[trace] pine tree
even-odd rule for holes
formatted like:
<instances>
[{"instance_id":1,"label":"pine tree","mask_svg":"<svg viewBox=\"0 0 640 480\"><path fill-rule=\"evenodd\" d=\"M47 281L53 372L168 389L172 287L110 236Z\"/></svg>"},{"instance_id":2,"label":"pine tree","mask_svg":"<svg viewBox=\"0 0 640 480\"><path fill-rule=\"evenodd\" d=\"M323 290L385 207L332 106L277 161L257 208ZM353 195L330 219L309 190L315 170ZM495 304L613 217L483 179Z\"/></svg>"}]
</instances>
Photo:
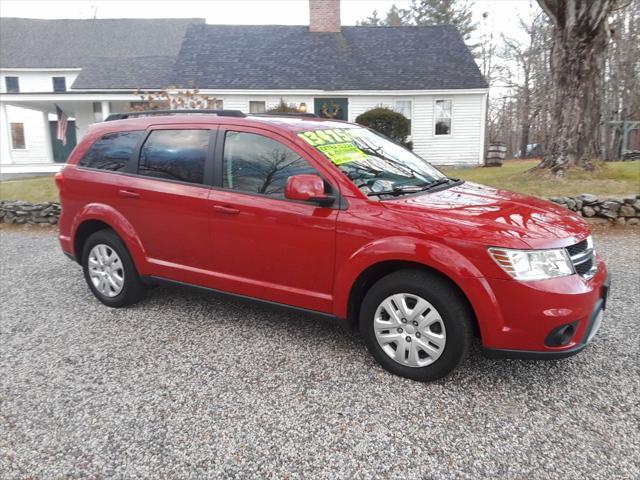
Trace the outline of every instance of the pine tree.
<instances>
[{"instance_id":1,"label":"pine tree","mask_svg":"<svg viewBox=\"0 0 640 480\"><path fill-rule=\"evenodd\" d=\"M374 10L370 16L361 21L357 21L357 25L362 26L382 26L385 24L382 20L378 15L378 14L377 10Z\"/></svg>"},{"instance_id":2,"label":"pine tree","mask_svg":"<svg viewBox=\"0 0 640 480\"><path fill-rule=\"evenodd\" d=\"M450 24L456 26L465 41L468 42L471 36L472 32L476 30L477 26L473 21L472 17L471 4L458 0L413 0L410 9L413 19L414 25L435 25Z\"/></svg>"},{"instance_id":3,"label":"pine tree","mask_svg":"<svg viewBox=\"0 0 640 480\"><path fill-rule=\"evenodd\" d=\"M406 25L410 24L411 20L411 10L402 9L398 8L394 3L387 13L386 18L384 24L387 26L399 26Z\"/></svg>"}]
</instances>

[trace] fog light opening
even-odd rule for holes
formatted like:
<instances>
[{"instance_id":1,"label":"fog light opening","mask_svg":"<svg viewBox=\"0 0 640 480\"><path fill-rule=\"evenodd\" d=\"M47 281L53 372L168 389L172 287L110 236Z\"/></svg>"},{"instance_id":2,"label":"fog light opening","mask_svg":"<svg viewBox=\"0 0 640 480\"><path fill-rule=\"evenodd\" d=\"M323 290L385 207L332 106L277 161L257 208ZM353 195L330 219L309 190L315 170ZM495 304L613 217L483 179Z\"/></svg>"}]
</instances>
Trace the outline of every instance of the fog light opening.
<instances>
[{"instance_id":1,"label":"fog light opening","mask_svg":"<svg viewBox=\"0 0 640 480\"><path fill-rule=\"evenodd\" d=\"M547 336L545 340L545 345L549 347L558 347L568 345L576 332L577 322L572 322L574 323L562 325L553 329Z\"/></svg>"}]
</instances>

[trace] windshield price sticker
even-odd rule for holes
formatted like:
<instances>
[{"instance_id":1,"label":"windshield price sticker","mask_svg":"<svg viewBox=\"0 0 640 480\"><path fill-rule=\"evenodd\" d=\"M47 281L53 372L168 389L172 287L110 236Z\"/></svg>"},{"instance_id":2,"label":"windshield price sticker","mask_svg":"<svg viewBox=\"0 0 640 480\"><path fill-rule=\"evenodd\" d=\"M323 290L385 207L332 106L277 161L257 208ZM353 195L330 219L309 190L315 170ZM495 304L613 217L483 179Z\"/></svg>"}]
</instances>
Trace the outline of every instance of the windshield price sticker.
<instances>
[{"instance_id":1,"label":"windshield price sticker","mask_svg":"<svg viewBox=\"0 0 640 480\"><path fill-rule=\"evenodd\" d=\"M368 155L353 144L355 140L353 136L348 132L348 129L328 129L326 130L318 130L299 133L298 136L320 151L335 164L339 165L358 160L368 159Z\"/></svg>"},{"instance_id":2,"label":"windshield price sticker","mask_svg":"<svg viewBox=\"0 0 640 480\"><path fill-rule=\"evenodd\" d=\"M338 144L333 144L317 146L316 148L331 160L335 165L339 165L350 162L360 160L365 160L368 158L366 154L351 143L336 143Z\"/></svg>"},{"instance_id":3,"label":"windshield price sticker","mask_svg":"<svg viewBox=\"0 0 640 480\"><path fill-rule=\"evenodd\" d=\"M297 134L300 137L311 145L317 147L321 145L336 144L336 143L353 142L354 138L346 131L349 129L330 129L326 130L322 130L308 131Z\"/></svg>"}]
</instances>

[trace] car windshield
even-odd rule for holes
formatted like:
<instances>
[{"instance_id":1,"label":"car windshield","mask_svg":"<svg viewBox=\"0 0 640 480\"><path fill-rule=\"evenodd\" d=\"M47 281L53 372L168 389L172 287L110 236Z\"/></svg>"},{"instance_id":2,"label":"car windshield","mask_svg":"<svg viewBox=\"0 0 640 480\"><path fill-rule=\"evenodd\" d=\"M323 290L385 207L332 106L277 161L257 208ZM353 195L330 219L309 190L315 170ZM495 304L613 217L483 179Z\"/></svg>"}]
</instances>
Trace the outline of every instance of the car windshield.
<instances>
[{"instance_id":1,"label":"car windshield","mask_svg":"<svg viewBox=\"0 0 640 480\"><path fill-rule=\"evenodd\" d=\"M433 186L449 183L449 179L426 161L405 148L370 130L363 128L336 128L338 129L317 130L302 132L297 134L328 158L366 194L372 196L398 195L426 190Z\"/></svg>"}]
</instances>

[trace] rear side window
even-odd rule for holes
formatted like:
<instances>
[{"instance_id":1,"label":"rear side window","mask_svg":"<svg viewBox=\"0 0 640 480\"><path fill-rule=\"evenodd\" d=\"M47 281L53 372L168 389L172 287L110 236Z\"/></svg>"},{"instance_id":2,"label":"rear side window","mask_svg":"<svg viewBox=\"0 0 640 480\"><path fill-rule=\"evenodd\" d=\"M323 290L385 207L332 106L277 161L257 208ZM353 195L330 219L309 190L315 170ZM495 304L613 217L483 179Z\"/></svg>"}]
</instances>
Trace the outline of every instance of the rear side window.
<instances>
[{"instance_id":1,"label":"rear side window","mask_svg":"<svg viewBox=\"0 0 640 480\"><path fill-rule=\"evenodd\" d=\"M129 131L127 132L118 132L107 134L94 143L94 144L80 161L79 166L90 168L112 171L120 171L125 167L143 134L143 131Z\"/></svg>"},{"instance_id":2,"label":"rear side window","mask_svg":"<svg viewBox=\"0 0 640 480\"><path fill-rule=\"evenodd\" d=\"M164 179L200 184L204 183L204 175L205 163L209 147L209 141L210 135L209 130L156 130L151 132L144 144L140 153L138 173L141 175Z\"/></svg>"},{"instance_id":3,"label":"rear side window","mask_svg":"<svg viewBox=\"0 0 640 480\"><path fill-rule=\"evenodd\" d=\"M223 167L223 186L226 188L249 193L266 195L278 198L284 198L284 191L288 178L293 175L304 174L319 174L316 170L305 160L292 150L279 142L261 135L249 133L228 131L225 137Z\"/></svg>"}]
</instances>

